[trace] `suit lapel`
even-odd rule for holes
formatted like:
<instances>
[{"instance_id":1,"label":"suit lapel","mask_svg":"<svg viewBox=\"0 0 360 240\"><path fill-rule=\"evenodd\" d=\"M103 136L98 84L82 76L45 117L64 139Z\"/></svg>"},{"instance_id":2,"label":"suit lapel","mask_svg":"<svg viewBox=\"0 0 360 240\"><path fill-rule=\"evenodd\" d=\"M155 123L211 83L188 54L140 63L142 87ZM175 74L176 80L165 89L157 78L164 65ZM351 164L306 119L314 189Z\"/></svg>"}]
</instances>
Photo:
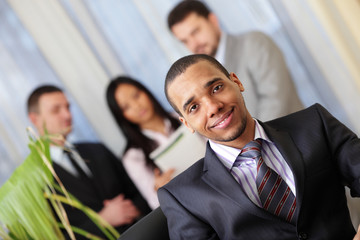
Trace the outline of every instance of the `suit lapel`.
<instances>
[{"instance_id":1,"label":"suit lapel","mask_svg":"<svg viewBox=\"0 0 360 240\"><path fill-rule=\"evenodd\" d=\"M95 165L95 161L90 160L92 159L87 159L87 155L86 151L82 151L84 150L79 146L81 145L75 145L76 149L83 160L92 173L92 177L89 180L89 185L90 183L100 200L101 199L105 199L104 189L103 182L100 181L101 178L98 176L98 172L100 172L102 168L100 167L102 166L97 166Z\"/></svg>"},{"instance_id":2,"label":"suit lapel","mask_svg":"<svg viewBox=\"0 0 360 240\"><path fill-rule=\"evenodd\" d=\"M209 185L225 197L232 200L237 206L250 213L259 217L273 220L278 219L274 216L268 212L259 207L251 201L231 174L226 168L220 161L215 154L211 148L208 142L206 153L204 160L204 166L202 179Z\"/></svg>"},{"instance_id":3,"label":"suit lapel","mask_svg":"<svg viewBox=\"0 0 360 240\"><path fill-rule=\"evenodd\" d=\"M100 182L96 180L96 171L96 167L92 166L91 161L82 158L87 166L89 168L93 175L92 177L86 178L81 179L77 177L70 173L59 165L53 162L53 166L55 171L64 185L66 189L79 198L80 195L95 198L100 200L104 199L103 189ZM81 157L82 157L81 153L77 150Z\"/></svg>"},{"instance_id":4,"label":"suit lapel","mask_svg":"<svg viewBox=\"0 0 360 240\"><path fill-rule=\"evenodd\" d=\"M71 193L82 201L82 197L79 196L94 197L92 187L87 184L87 182L82 181L77 177L70 173L59 165L57 163L53 162L53 167L56 173L65 187L67 191L71 192Z\"/></svg>"},{"instance_id":5,"label":"suit lapel","mask_svg":"<svg viewBox=\"0 0 360 240\"><path fill-rule=\"evenodd\" d=\"M297 207L297 211L299 211L302 202L302 198L304 195L304 179L305 173L303 161L302 156L298 149L296 145L293 141L289 133L278 129L274 129L265 123L265 124L259 121L262 126L269 137L275 144L278 149L291 169L294 177L295 182Z\"/></svg>"}]
</instances>

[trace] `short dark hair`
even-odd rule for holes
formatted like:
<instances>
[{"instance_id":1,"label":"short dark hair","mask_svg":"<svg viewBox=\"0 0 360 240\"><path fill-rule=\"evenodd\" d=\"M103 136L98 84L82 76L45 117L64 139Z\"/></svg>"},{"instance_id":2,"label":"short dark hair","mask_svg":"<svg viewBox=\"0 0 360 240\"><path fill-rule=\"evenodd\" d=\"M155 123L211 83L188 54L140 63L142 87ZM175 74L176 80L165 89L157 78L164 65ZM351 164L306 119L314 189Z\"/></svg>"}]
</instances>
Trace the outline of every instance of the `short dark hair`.
<instances>
[{"instance_id":1,"label":"short dark hair","mask_svg":"<svg viewBox=\"0 0 360 240\"><path fill-rule=\"evenodd\" d=\"M33 113L38 113L38 106L40 97L44 94L48 93L59 92L63 92L63 90L58 87L51 85L43 85L41 86L36 88L29 96L27 102L27 109L28 113L35 112Z\"/></svg>"},{"instance_id":2,"label":"short dark hair","mask_svg":"<svg viewBox=\"0 0 360 240\"><path fill-rule=\"evenodd\" d=\"M194 12L203 17L208 18L209 15L211 11L209 9L204 3L199 1L193 0L184 0L174 7L169 14L167 19L168 27L171 31L172 26L184 20L189 14Z\"/></svg>"},{"instance_id":3,"label":"short dark hair","mask_svg":"<svg viewBox=\"0 0 360 240\"><path fill-rule=\"evenodd\" d=\"M168 101L173 108L180 116L182 115L179 110L171 100L168 94L168 88L170 84L174 81L174 79L183 73L191 66L199 62L200 61L206 61L213 65L214 67L218 69L228 77L230 76L229 72L225 69L225 67L221 64L214 58L208 55L204 54L193 54L181 58L179 59L174 63L172 65L168 71L165 81L165 86L164 88L166 97Z\"/></svg>"}]
</instances>

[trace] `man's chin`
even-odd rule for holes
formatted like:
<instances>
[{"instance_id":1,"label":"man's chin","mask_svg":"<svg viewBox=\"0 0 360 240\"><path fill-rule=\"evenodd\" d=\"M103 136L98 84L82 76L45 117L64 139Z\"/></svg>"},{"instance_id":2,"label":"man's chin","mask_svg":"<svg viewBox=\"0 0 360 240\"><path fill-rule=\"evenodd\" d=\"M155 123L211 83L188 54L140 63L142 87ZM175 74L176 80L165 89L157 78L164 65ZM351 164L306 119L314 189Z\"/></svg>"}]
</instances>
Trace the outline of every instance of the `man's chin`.
<instances>
[{"instance_id":1,"label":"man's chin","mask_svg":"<svg viewBox=\"0 0 360 240\"><path fill-rule=\"evenodd\" d=\"M216 141L222 143L231 142L235 140L241 136L241 134L239 135L234 135L229 137L214 139Z\"/></svg>"},{"instance_id":2,"label":"man's chin","mask_svg":"<svg viewBox=\"0 0 360 240\"><path fill-rule=\"evenodd\" d=\"M197 54L204 54L208 55L211 53L205 50L207 49L203 48L194 52Z\"/></svg>"},{"instance_id":3,"label":"man's chin","mask_svg":"<svg viewBox=\"0 0 360 240\"><path fill-rule=\"evenodd\" d=\"M70 134L73 128L72 125L70 126L65 128L60 134L65 138Z\"/></svg>"},{"instance_id":4,"label":"man's chin","mask_svg":"<svg viewBox=\"0 0 360 240\"><path fill-rule=\"evenodd\" d=\"M241 137L241 136L244 132L246 128L247 122L245 117L243 120L242 118L242 125L237 129L236 130L232 135L226 136L223 135L222 138L213 139L216 141L219 142L230 142L235 140Z\"/></svg>"}]
</instances>

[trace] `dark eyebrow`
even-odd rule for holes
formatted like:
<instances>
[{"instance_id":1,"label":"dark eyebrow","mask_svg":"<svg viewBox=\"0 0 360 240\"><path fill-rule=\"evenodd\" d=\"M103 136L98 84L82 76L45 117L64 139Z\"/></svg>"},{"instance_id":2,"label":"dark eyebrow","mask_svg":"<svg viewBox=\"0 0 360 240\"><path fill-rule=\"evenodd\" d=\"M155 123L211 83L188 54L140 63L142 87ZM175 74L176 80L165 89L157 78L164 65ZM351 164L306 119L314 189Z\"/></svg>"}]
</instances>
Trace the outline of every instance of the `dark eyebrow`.
<instances>
[{"instance_id":1,"label":"dark eyebrow","mask_svg":"<svg viewBox=\"0 0 360 240\"><path fill-rule=\"evenodd\" d=\"M221 78L215 78L211 80L204 84L204 88L207 88L212 85L216 82L222 80Z\"/></svg>"},{"instance_id":2,"label":"dark eyebrow","mask_svg":"<svg viewBox=\"0 0 360 240\"><path fill-rule=\"evenodd\" d=\"M192 97L191 97L184 103L183 108L184 113L186 109L189 104L193 101L194 97L193 95Z\"/></svg>"},{"instance_id":3,"label":"dark eyebrow","mask_svg":"<svg viewBox=\"0 0 360 240\"><path fill-rule=\"evenodd\" d=\"M206 88L210 87L212 85L216 82L222 80L221 78L215 78L205 83L203 87ZM186 109L189 104L193 101L194 97L193 95L192 97L191 97L184 103L183 108L184 113Z\"/></svg>"}]
</instances>

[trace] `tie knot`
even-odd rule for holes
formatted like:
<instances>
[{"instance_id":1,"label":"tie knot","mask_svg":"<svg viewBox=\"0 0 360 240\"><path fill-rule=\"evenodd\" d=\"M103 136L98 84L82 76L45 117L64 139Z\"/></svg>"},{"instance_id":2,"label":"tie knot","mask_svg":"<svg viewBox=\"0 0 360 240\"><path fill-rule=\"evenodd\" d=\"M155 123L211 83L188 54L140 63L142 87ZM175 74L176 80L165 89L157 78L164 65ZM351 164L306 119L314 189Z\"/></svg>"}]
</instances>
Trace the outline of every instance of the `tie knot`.
<instances>
[{"instance_id":1,"label":"tie knot","mask_svg":"<svg viewBox=\"0 0 360 240\"><path fill-rule=\"evenodd\" d=\"M256 159L261 155L261 140L253 140L244 146L244 147L239 155L239 157L251 158Z\"/></svg>"}]
</instances>

